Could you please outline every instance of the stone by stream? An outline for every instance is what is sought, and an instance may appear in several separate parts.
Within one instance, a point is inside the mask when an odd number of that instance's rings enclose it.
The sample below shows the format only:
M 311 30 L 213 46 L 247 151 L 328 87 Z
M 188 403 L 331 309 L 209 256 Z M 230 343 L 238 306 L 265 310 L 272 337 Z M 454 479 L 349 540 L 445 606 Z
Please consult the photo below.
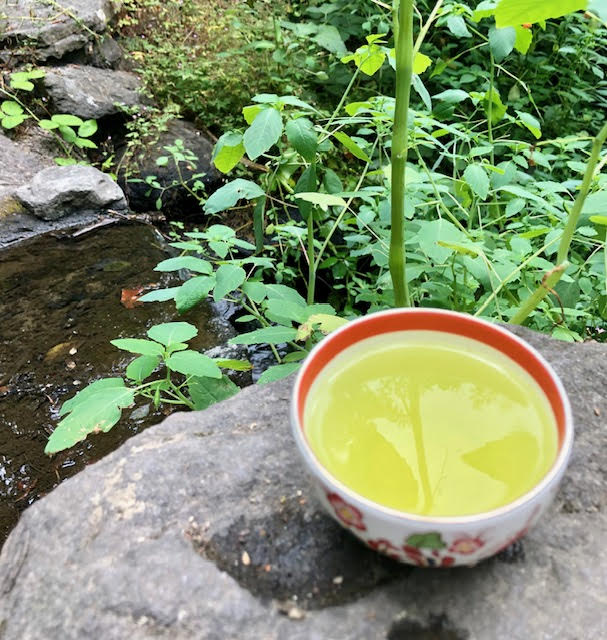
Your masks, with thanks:
M 54 220 L 78 212 L 86 213 L 90 212 L 97 213 L 109 210 L 125 213 L 128 208 L 124 194 L 120 188 L 109 176 L 90 166 L 73 165 L 49 167 L 35 174 L 31 181 L 17 190 L 15 196 L 25 209 L 34 215 L 45 220 Z
M 45 0 L 7 0 L 0 5 L 0 50 L 3 45 L 7 49 L 12 48 L 12 54 L 19 56 L 19 48 L 23 48 L 23 54 L 41 61 L 51 59 L 60 59 L 68 53 L 82 48 L 106 29 L 115 12 L 116 3 L 111 0 L 63 0 L 56 2 Z
M 124 71 L 117 71 L 109 69 L 101 69 L 86 65 L 67 65 L 67 66 L 50 68 L 43 79 L 44 85 L 51 99 L 56 112 L 72 114 L 85 119 L 97 119 L 116 114 L 121 112 L 120 104 L 131 107 L 141 103 L 140 95 L 138 91 L 141 83 L 137 75 Z
M 572 400 L 577 430 L 573 456 L 564 483 L 551 510 L 521 544 L 473 569 L 427 570 L 403 567 L 365 549 L 318 509 L 292 441 L 287 419 L 291 380 L 247 389 L 234 398 L 201 413 L 177 414 L 128 441 L 120 449 L 56 488 L 53 493 L 28 509 L 0 555 L 0 636 L 7 640 L 66 638 L 209 640 L 592 640 L 605 637 L 604 615 L 607 568 L 607 494 L 605 487 L 607 472 L 607 346 L 596 344 L 571 345 L 517 328 L 553 364 L 562 377 Z

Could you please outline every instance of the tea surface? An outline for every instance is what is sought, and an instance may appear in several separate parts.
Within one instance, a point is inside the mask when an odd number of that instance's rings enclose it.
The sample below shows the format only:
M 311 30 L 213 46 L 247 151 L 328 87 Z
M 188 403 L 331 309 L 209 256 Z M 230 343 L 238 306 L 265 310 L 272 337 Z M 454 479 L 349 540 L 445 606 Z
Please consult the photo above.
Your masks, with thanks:
M 552 466 L 557 454 L 557 432 L 554 416 L 538 385 L 527 372 L 498 351 L 469 339 L 435 332 L 412 331 L 391 333 L 368 339 L 347 349 L 324 368 L 310 390 L 304 410 L 304 428 L 309 444 L 321 463 L 332 475 L 357 493 L 377 503 L 405 512 L 435 516 L 469 515 L 494 509 L 513 501 L 535 486 Z

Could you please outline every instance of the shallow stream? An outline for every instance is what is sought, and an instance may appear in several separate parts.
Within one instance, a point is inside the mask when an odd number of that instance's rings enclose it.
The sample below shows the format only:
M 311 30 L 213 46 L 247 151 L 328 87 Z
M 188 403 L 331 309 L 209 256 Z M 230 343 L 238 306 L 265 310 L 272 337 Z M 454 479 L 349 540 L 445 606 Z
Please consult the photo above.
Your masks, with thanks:
M 49 458 L 43 452 L 49 434 L 57 423 L 58 410 L 63 402 L 94 379 L 124 372 L 123 366 L 134 357 L 115 349 L 108 341 L 118 337 L 145 337 L 145 330 L 155 323 L 175 320 L 177 315 L 171 303 L 155 303 L 127 308 L 121 302 L 122 292 L 161 281 L 164 286 L 171 286 L 166 275 L 153 271 L 153 267 L 167 256 L 166 244 L 153 227 L 141 225 L 117 225 L 75 238 L 67 233 L 41 236 L 0 253 L 0 546 L 18 519 L 20 512 L 63 480 L 115 449 L 129 437 L 164 418 L 164 413 L 140 405 L 124 411 L 123 418 L 109 433 L 92 436 L 72 449 Z M 229 324 L 216 316 L 210 305 L 204 305 L 179 318 L 197 325 L 200 334 L 190 344 L 200 350 L 222 343 L 231 335 Z

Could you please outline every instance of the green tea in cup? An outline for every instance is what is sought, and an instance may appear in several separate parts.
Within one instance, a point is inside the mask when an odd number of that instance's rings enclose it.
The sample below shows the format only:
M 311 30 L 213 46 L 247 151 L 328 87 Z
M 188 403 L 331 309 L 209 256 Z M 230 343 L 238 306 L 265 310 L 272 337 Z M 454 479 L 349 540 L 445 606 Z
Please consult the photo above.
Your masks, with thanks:
M 504 353 L 473 339 L 442 332 L 421 330 L 390 332 L 362 340 L 342 351 L 321 370 L 311 386 L 306 399 L 303 418 L 305 436 L 313 453 L 329 473 L 360 496 L 397 511 L 428 516 L 462 516 L 487 512 L 509 504 L 535 487 L 549 471 L 557 457 L 558 441 L 556 421 L 546 396 L 532 376 Z

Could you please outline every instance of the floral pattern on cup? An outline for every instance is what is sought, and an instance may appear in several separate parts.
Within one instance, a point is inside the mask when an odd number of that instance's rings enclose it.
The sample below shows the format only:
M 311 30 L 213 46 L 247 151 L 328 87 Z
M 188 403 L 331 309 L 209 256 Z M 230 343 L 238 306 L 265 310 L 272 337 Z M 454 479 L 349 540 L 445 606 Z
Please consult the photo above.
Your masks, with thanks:
M 453 542 L 449 547 L 449 552 L 466 555 L 475 553 L 479 549 L 485 545 L 484 541 L 479 537 L 460 537 Z
M 392 559 L 402 562 L 402 557 L 400 553 L 400 549 L 393 544 L 387 539 L 380 538 L 375 540 L 365 540 L 366 544 L 372 549 L 386 555 Z
M 366 531 L 366 526 L 363 521 L 363 515 L 360 510 L 344 501 L 337 493 L 327 492 L 326 496 L 328 501 L 332 506 L 339 520 L 346 525 L 362 531 Z

